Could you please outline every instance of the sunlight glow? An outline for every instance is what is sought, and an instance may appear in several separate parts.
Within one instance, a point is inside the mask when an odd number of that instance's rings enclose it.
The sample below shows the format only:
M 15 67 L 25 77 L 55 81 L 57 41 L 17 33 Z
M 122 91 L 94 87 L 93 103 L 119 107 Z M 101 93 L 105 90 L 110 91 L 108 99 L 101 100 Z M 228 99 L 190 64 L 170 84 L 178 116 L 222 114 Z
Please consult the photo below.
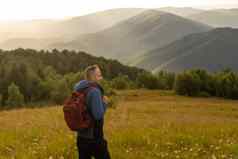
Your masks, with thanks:
M 60 0 L 0 0 L 0 20 L 15 20 L 38 19 L 55 19 L 82 15 L 98 11 L 114 8 L 126 8 L 130 7 L 137 8 L 156 8 L 169 6 L 178 7 L 187 7 L 204 8 L 208 9 L 209 8 L 231 8 L 238 7 L 238 1 L 236 0 L 176 0 L 118 0 Z

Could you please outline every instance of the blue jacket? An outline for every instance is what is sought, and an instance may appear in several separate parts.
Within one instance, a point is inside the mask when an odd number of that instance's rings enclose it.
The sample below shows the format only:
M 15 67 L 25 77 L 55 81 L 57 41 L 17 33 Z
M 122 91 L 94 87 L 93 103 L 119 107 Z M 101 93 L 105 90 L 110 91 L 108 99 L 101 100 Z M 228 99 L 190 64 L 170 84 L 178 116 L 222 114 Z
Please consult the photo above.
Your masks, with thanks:
M 106 111 L 107 106 L 105 102 L 102 99 L 103 94 L 104 96 L 104 91 L 102 87 L 98 84 L 97 83 L 97 87 L 90 90 L 89 91 L 86 96 L 86 105 L 89 111 L 96 122 L 96 124 L 94 128 L 90 128 L 81 130 L 78 131 L 78 135 L 85 138 L 99 138 L 103 137 L 103 123 L 104 115 Z M 74 91 L 80 91 L 85 89 L 89 87 L 92 81 L 84 80 L 82 80 L 77 83 L 76 83 L 74 87 Z

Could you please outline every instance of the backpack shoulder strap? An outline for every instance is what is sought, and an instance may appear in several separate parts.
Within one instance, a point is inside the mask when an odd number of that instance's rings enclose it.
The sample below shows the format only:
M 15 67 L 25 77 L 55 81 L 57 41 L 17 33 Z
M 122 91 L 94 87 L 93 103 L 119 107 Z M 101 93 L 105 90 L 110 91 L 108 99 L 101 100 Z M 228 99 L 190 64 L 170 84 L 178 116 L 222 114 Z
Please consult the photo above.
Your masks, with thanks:
M 95 83 L 91 83 L 88 88 L 87 88 L 83 91 L 86 96 L 88 92 L 92 89 L 97 87 L 97 85 Z

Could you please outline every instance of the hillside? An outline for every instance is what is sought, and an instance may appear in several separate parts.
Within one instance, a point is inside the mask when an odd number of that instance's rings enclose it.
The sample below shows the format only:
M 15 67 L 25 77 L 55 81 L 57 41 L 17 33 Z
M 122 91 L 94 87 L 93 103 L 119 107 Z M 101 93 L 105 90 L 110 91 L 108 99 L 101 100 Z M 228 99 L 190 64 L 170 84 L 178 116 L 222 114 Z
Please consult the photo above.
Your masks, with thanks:
M 192 98 L 176 96 L 171 92 L 140 90 L 134 90 L 132 91 L 125 91 L 119 92 L 121 97 L 116 108 L 107 110 L 105 118 L 105 138 L 108 140 L 109 150 L 113 159 L 150 159 L 165 158 L 172 159 L 176 158 L 191 159 L 207 159 L 209 155 L 212 158 L 230 158 L 235 159 L 238 154 L 237 150 L 238 138 L 237 118 L 238 114 L 237 101 L 217 99 L 213 98 Z M 35 108 L 30 109 L 25 108 L 14 110 L 0 112 L 0 123 L 1 127 L 0 132 L 0 158 L 5 159 L 13 158 L 24 159 L 39 159 L 60 158 L 69 159 L 78 158 L 76 147 L 75 133 L 70 131 L 67 127 L 65 123 L 61 106 L 51 106 L 53 107 Z
M 10 39 L 3 41 L 5 42 L 0 43 L 0 48 L 6 50 L 8 50 L 20 48 L 28 48 L 40 50 L 48 47 L 49 44 L 53 42 L 61 42 L 64 40 L 60 38 L 28 38 L 10 38 Z
M 156 49 L 145 54 L 139 58 L 133 64 L 139 67 L 144 68 L 148 70 L 157 71 L 163 69 L 177 72 L 181 71 L 185 69 L 198 68 L 203 68 L 212 71 L 223 69 L 228 67 L 238 71 L 238 65 L 235 59 L 238 59 L 238 29 L 224 28 L 219 28 L 208 32 L 189 35 L 180 40 L 174 42 L 162 48 Z
M 10 39 L 23 39 L 30 38 L 32 39 L 59 38 L 63 39 L 63 41 L 72 39 L 77 36 L 81 34 L 92 33 L 100 31 L 128 18 L 138 14 L 143 11 L 143 9 L 137 8 L 124 8 L 120 9 L 114 9 L 102 11 L 97 12 L 82 16 L 75 17 L 59 20 L 47 20 L 49 19 L 37 20 L 20 21 L 12 22 L 0 22 L 0 42 Z M 28 48 L 33 48 L 29 43 Z M 52 42 L 56 42 L 53 39 Z
M 84 50 L 93 53 L 94 55 L 101 56 L 118 59 L 122 62 L 125 62 L 149 50 L 164 46 L 175 40 L 179 39 L 187 35 L 192 33 L 203 32 L 207 31 L 211 29 L 209 26 L 186 19 L 169 13 L 162 12 L 155 10 L 147 10 L 142 13 L 109 28 L 97 33 L 83 35 L 72 41 L 67 43 L 57 43 L 49 47 L 52 48 L 69 49 Z
M 237 22 L 238 16 L 238 9 L 220 9 L 216 10 L 213 10 L 207 11 L 189 16 L 189 18 L 193 20 L 198 21 L 205 24 L 216 27 L 230 27 L 237 28 L 238 26 L 238 20 Z
M 201 13 L 205 10 L 199 9 L 188 7 L 164 7 L 162 8 L 158 8 L 158 10 L 171 13 L 179 16 L 185 17 L 192 16 L 192 15 Z
M 62 30 L 67 31 L 67 34 L 75 37 L 75 35 L 91 33 L 99 32 L 100 31 L 110 27 L 118 23 L 136 15 L 144 11 L 144 9 L 140 8 L 120 8 L 118 9 L 113 9 L 102 11 L 101 11 L 86 15 L 77 17 L 73 17 L 73 18 L 66 21 L 64 21 L 60 23 L 56 27 L 55 33 Z

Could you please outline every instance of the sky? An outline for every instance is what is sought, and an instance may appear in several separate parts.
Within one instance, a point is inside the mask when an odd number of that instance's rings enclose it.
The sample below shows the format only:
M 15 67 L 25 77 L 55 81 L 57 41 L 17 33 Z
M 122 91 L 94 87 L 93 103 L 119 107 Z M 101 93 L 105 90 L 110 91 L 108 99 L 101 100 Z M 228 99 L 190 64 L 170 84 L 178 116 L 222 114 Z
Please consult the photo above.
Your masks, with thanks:
M 24 20 L 37 19 L 61 19 L 73 16 L 78 16 L 87 14 L 98 11 L 115 8 L 127 8 L 131 7 L 136 8 L 157 8 L 170 6 L 177 7 L 192 7 L 205 9 L 226 8 L 238 8 L 238 0 L 0 0 L 0 21 Z

